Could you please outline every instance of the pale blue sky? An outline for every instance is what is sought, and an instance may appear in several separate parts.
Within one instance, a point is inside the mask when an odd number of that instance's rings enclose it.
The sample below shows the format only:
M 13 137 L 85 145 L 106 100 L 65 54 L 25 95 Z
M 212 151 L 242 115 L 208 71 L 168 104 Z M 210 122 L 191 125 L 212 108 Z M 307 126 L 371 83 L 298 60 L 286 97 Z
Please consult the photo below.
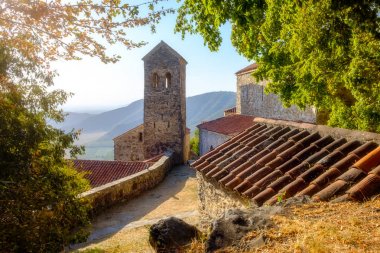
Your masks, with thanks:
M 249 64 L 245 57 L 239 55 L 233 47 L 230 40 L 230 27 L 227 25 L 223 27 L 223 44 L 218 52 L 211 52 L 203 43 L 203 39 L 197 35 L 188 35 L 183 41 L 180 34 L 174 34 L 175 15 L 163 17 L 162 21 L 157 27 L 157 32 L 152 34 L 149 27 L 132 30 L 129 34 L 130 38 L 148 41 L 148 45 L 141 48 L 129 50 L 122 46 L 113 46 L 109 52 L 121 55 L 122 59 L 115 64 L 103 64 L 97 59 L 87 57 L 80 61 L 60 61 L 53 64 L 59 74 L 55 81 L 55 87 L 75 93 L 68 101 L 64 107 L 65 111 L 99 111 L 117 108 L 128 104 L 143 97 L 143 64 L 142 57 L 146 54 L 157 44 L 162 40 L 166 42 L 186 59 L 188 63 L 187 68 L 186 95 L 191 96 L 213 91 L 235 91 L 236 79 L 234 73 Z

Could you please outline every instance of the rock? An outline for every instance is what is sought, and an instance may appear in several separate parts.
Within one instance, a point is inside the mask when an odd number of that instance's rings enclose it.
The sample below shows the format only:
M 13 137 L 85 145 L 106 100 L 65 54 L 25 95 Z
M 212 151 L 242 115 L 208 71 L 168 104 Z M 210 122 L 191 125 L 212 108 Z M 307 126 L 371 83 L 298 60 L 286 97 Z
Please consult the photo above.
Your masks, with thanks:
M 245 252 L 249 252 L 253 251 L 258 248 L 264 246 L 266 243 L 266 239 L 264 235 L 263 234 L 259 234 L 257 237 L 248 241 L 243 240 L 239 243 L 238 248 L 243 251 Z
M 311 202 L 311 198 L 309 196 L 303 195 L 305 196 L 300 196 L 292 197 L 288 199 L 287 199 L 282 203 L 277 203 L 276 205 L 285 207 L 300 206 L 304 204 L 309 203 Z
M 266 237 L 265 239 L 264 235 L 261 234 L 254 239 L 249 242 L 249 248 L 251 249 L 258 248 L 265 245 L 266 241 Z
M 276 214 L 282 212 L 282 207 L 276 206 L 265 207 L 267 206 L 258 208 L 245 210 L 237 209 L 232 209 L 227 211 L 223 217 L 213 222 L 212 226 L 212 230 L 206 242 L 206 252 L 213 252 L 218 249 L 230 246 L 238 245 L 241 239 L 249 232 L 255 230 L 261 230 L 273 226 L 273 223 L 270 218 L 271 215 Z M 257 245 L 261 240 L 258 239 Z M 263 237 L 262 241 L 265 241 Z
M 182 220 L 174 217 L 171 217 L 166 219 L 161 220 L 154 224 L 150 227 L 149 236 L 149 241 L 152 247 L 158 252 L 177 252 L 186 246 L 189 245 L 194 238 L 198 238 L 201 233 L 197 228 L 193 226 L 188 224 Z

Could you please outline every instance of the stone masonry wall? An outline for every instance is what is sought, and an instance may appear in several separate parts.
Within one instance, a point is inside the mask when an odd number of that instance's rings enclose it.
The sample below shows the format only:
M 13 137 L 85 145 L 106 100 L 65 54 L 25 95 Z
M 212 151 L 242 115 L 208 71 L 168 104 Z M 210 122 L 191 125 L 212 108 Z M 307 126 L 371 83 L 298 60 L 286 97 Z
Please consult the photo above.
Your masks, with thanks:
M 114 139 L 114 160 L 125 161 L 140 161 L 144 160 L 144 153 L 143 146 L 144 136 L 143 138 L 144 126 L 140 124 L 139 126 L 115 138 Z
M 167 152 L 162 158 L 146 170 L 140 172 L 132 175 L 92 189 L 81 194 L 80 197 L 90 200 L 92 204 L 93 213 L 97 213 L 117 203 L 128 200 L 140 195 L 143 192 L 154 187 L 164 179 L 167 173 L 171 169 L 172 163 L 172 153 Z
M 284 108 L 277 95 L 273 94 L 266 95 L 264 91 L 267 81 L 257 83 L 255 79 L 251 76 L 252 72 L 250 73 L 245 73 L 237 76 L 237 113 L 245 115 L 250 115 L 259 117 L 295 121 L 299 121 L 311 123 L 317 123 L 317 114 L 314 108 L 307 108 L 303 111 L 294 106 L 288 108 Z
M 182 163 L 184 156 L 184 143 L 186 131 L 186 107 L 185 84 L 186 72 L 185 70 L 186 62 L 180 59 L 163 45 L 159 50 L 155 51 L 146 59 L 144 59 L 144 77 L 145 81 L 144 94 L 144 154 L 146 159 L 157 155 L 161 153 L 165 150 L 170 149 L 175 152 L 174 163 Z M 170 75 L 170 85 L 166 84 L 167 75 Z
M 190 131 L 186 131 L 184 142 L 183 153 L 183 161 L 187 161 L 189 160 L 190 152 Z
M 219 217 L 224 214 L 226 210 L 233 208 L 245 208 L 249 207 L 249 203 L 238 195 L 236 193 L 222 189 L 220 185 L 216 182 L 212 182 L 205 179 L 201 173 L 197 172 L 198 188 L 199 210 L 202 220 L 207 221 L 213 220 Z

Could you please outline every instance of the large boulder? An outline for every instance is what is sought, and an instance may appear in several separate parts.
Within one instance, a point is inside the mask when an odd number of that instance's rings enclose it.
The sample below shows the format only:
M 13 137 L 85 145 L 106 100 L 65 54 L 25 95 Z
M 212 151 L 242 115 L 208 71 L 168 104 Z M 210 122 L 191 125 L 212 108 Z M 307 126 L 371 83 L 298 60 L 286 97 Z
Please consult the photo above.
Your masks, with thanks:
M 241 239 L 249 232 L 255 230 L 261 230 L 273 226 L 273 223 L 269 217 L 282 211 L 282 207 L 276 206 L 271 207 L 263 207 L 252 209 L 245 210 L 237 209 L 232 209 L 227 211 L 224 216 L 216 220 L 212 223 L 211 232 L 206 242 L 206 252 L 214 252 L 215 250 L 230 246 L 234 246 L 238 245 Z
M 158 252 L 177 252 L 182 249 L 186 246 L 190 244 L 192 240 L 200 236 L 200 232 L 197 228 L 193 226 L 188 224 L 182 220 L 174 217 L 172 217 L 165 219 L 161 220 L 154 224 L 150 227 L 149 236 L 149 241 L 152 247 Z

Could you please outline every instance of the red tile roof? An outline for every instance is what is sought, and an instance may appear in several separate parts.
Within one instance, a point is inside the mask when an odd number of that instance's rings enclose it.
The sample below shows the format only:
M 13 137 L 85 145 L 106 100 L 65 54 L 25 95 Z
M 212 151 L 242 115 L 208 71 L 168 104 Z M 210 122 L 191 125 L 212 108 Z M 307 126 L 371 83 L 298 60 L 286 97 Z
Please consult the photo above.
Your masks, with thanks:
M 224 116 L 227 116 L 231 115 L 236 114 L 236 107 L 231 108 L 227 109 L 224 111 Z
M 377 143 L 371 142 L 348 141 L 344 138 L 336 139 L 330 136 L 322 136 L 317 132 L 311 132 L 301 129 L 255 123 L 255 124 L 203 156 L 191 165 L 206 177 L 217 181 L 227 190 L 235 191 L 243 197 L 250 199 L 257 205 L 277 203 L 278 198 L 284 199 L 295 196 L 306 195 L 311 196 L 317 201 L 363 200 L 380 193 L 380 148 Z
M 252 63 L 254 64 L 251 64 L 248 66 L 236 72 L 235 75 L 238 75 L 247 73 L 251 72 L 256 69 L 257 69 L 258 65 L 256 63 Z
M 236 113 L 236 107 L 231 108 L 227 109 L 223 112 L 226 113 Z
M 226 135 L 233 135 L 238 133 L 246 129 L 254 124 L 253 119 L 255 118 L 252 116 L 241 115 L 235 114 L 237 115 L 231 115 L 213 120 L 206 122 L 203 123 L 197 126 L 200 129 L 202 129 Z
M 150 162 L 135 162 L 113 161 L 109 161 L 87 160 L 74 160 L 74 167 L 81 172 L 85 171 L 90 173 L 84 176 L 89 180 L 92 188 L 100 186 L 111 182 L 134 174 L 149 168 L 153 164 Z

